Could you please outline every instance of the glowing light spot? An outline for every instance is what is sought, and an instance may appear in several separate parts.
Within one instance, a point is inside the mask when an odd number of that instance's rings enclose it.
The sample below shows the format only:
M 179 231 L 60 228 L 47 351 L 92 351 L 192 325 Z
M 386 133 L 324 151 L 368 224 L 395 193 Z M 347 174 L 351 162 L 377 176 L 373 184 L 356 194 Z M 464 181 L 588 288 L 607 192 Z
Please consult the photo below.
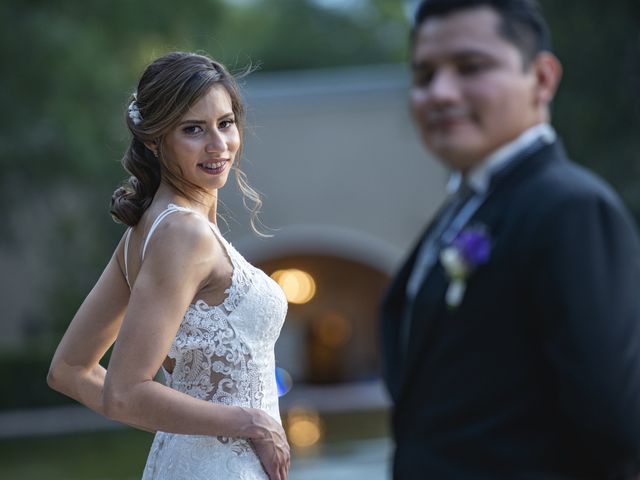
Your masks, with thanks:
M 278 396 L 280 397 L 285 395 L 291 390 L 293 383 L 292 378 L 288 371 L 280 367 L 276 367 L 275 371 Z
M 296 304 L 303 304 L 308 302 L 315 296 L 316 288 L 316 284 L 312 276 L 307 272 L 297 269 L 288 269 L 284 270 L 278 270 L 272 273 L 271 277 L 280 285 L 284 292 L 288 302 Z
M 352 325 L 349 319 L 343 315 L 337 312 L 330 312 L 315 320 L 313 324 L 314 331 L 319 341 L 328 347 L 335 348 L 342 346 L 352 337 Z
M 295 446 L 301 448 L 307 448 L 316 444 L 322 437 L 322 432 L 320 419 L 317 411 L 297 407 L 290 410 L 288 414 L 288 427 L 287 432 L 290 442 Z

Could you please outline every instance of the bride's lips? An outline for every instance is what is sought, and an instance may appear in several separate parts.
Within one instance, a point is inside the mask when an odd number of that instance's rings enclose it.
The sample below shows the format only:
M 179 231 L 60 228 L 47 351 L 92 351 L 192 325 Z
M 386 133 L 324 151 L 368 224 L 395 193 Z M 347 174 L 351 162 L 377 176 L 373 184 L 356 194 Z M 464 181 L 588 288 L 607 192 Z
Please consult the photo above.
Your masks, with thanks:
M 199 163 L 198 166 L 199 168 L 208 174 L 213 175 L 218 175 L 223 172 L 226 168 L 228 164 L 228 159 L 219 160 L 208 162 Z

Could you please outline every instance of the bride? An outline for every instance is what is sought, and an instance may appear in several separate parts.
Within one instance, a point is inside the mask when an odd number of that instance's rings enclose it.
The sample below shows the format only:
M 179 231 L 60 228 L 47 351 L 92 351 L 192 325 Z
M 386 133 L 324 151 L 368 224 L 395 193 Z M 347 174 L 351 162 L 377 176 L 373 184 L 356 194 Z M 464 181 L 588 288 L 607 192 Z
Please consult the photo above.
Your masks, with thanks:
M 276 283 L 249 263 L 225 240 L 216 226 L 218 193 L 233 169 L 243 194 L 259 206 L 259 197 L 246 183 L 238 166 L 243 134 L 243 107 L 235 80 L 222 65 L 202 55 L 178 52 L 163 56 L 147 67 L 130 102 L 126 120 L 133 137 L 122 162 L 132 177 L 113 194 L 111 215 L 129 226 L 101 276 L 73 318 L 53 358 L 48 378 L 48 385 L 109 418 L 156 433 L 143 474 L 143 480 L 214 479 L 287 479 L 290 453 L 279 415 L 273 349 L 286 313 L 286 299 Z M 98 363 L 115 341 L 107 370 Z M 164 370 L 165 384 L 153 381 L 159 369 Z

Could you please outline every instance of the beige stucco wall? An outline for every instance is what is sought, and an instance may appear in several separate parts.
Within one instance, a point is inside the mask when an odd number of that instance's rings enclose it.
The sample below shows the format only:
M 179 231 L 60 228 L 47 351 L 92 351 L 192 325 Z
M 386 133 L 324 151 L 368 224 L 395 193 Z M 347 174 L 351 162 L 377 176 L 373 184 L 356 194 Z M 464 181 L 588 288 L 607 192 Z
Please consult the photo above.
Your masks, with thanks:
M 393 65 L 335 70 L 263 74 L 255 73 L 245 79 L 245 96 L 248 106 L 249 129 L 245 143 L 244 169 L 253 185 L 264 194 L 264 212 L 262 217 L 267 225 L 277 229 L 270 240 L 258 240 L 246 227 L 248 223 L 236 188 L 228 186 L 221 196 L 238 221 L 230 221 L 228 236 L 252 256 L 302 243 L 312 242 L 318 249 L 344 249 L 349 255 L 384 256 L 381 263 L 392 269 L 412 244 L 443 196 L 446 174 L 425 152 L 419 141 L 408 112 L 408 75 L 404 65 Z

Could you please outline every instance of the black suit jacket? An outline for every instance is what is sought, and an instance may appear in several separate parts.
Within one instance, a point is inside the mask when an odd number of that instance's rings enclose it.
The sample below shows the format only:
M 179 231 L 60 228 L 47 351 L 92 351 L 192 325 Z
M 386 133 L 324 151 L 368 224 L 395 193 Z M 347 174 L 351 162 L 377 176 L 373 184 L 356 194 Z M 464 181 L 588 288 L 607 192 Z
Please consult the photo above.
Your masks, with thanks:
M 383 374 L 394 404 L 391 427 L 395 438 L 394 479 L 553 479 L 629 478 L 636 470 L 640 456 L 640 248 L 634 223 L 614 192 L 602 181 L 567 159 L 558 141 L 511 165 L 495 179 L 491 194 L 468 223 L 485 225 L 492 239 L 491 259 L 470 275 L 463 300 L 456 309 L 448 309 L 444 300 L 448 279 L 438 261 L 427 274 L 414 303 L 408 348 L 399 345 L 400 324 L 405 306 L 405 287 L 416 257 L 417 245 L 393 281 L 381 307 L 382 326 Z

